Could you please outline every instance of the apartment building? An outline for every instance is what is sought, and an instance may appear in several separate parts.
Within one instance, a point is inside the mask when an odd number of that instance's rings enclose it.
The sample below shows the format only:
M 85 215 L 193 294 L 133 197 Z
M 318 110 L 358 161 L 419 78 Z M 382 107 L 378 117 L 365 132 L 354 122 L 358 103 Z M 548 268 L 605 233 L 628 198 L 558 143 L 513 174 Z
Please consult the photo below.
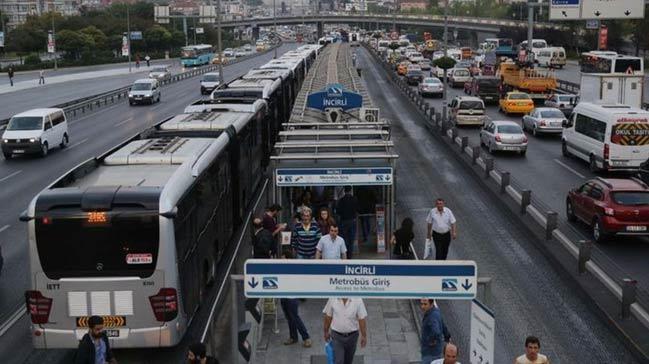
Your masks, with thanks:
M 14 27 L 25 22 L 28 16 L 33 15 L 41 15 L 48 12 L 53 11 L 66 15 L 74 15 L 79 14 L 79 9 L 81 0 L 0 0 L 0 11 L 8 17 L 8 23 L 5 25 L 9 28 Z

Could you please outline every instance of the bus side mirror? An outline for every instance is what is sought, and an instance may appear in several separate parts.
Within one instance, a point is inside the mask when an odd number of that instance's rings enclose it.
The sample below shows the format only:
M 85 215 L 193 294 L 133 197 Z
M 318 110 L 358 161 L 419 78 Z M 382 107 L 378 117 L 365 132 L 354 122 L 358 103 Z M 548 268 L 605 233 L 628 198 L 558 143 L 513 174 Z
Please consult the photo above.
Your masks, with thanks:
M 19 217 L 19 221 L 23 222 L 27 222 L 31 221 L 34 217 L 30 216 L 29 215 L 26 209 L 25 211 L 23 211 Z
M 160 212 L 160 216 L 170 219 L 174 219 L 178 214 L 178 209 L 179 208 L 175 207 L 169 211 L 161 213 Z

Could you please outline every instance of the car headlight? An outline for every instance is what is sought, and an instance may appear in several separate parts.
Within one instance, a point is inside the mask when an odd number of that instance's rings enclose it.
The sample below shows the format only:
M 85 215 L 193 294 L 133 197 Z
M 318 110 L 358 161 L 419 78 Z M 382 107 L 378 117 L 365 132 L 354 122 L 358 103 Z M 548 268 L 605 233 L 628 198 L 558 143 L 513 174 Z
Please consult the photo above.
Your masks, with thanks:
M 30 137 L 29 142 L 33 143 L 38 142 L 40 142 L 40 138 L 31 138 Z
M 151 94 L 145 94 L 145 97 L 151 97 Z
M 133 96 L 133 94 L 129 93 L 128 96 L 130 98 L 134 97 Z
M 5 143 L 9 143 L 9 140 L 8 139 L 4 139 L 3 142 Z

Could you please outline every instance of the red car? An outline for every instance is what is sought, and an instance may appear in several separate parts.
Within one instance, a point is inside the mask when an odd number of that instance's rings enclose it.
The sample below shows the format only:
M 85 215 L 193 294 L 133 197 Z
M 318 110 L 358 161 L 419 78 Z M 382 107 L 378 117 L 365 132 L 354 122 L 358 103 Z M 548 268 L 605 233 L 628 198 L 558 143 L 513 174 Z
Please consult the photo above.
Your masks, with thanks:
M 614 236 L 649 236 L 649 186 L 639 179 L 635 178 L 627 179 L 602 178 L 598 177 L 587 182 L 581 186 L 570 191 L 566 201 L 566 214 L 569 221 L 581 220 L 592 227 L 594 241 L 601 243 Z

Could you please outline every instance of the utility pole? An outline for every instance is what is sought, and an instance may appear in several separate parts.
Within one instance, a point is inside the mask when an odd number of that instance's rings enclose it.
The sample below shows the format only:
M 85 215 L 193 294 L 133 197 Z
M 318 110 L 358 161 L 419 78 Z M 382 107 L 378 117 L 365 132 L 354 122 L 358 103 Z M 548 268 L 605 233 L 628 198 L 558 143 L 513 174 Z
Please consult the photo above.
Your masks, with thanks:
M 277 28 L 276 9 L 276 0 L 273 0 L 273 23 L 274 21 L 273 27 L 273 31 L 275 35 L 275 37 L 279 38 L 279 36 L 277 32 Z M 274 59 L 277 59 L 277 47 L 275 47 L 274 50 Z
M 444 52 L 444 58 L 448 58 L 448 12 L 449 0 L 445 0 L 444 15 L 444 30 L 443 34 Z M 448 95 L 447 90 L 448 86 L 447 77 L 447 69 L 443 69 L 443 81 L 444 85 L 443 92 L 443 105 L 442 112 L 444 122 L 447 118 L 447 109 L 448 101 L 447 99 Z
M 219 83 L 221 86 L 224 82 L 223 75 L 223 64 L 222 43 L 222 39 L 221 16 L 221 1 L 217 0 L 217 7 L 216 11 L 217 19 L 217 42 L 219 65 Z M 212 4 L 212 0 L 210 0 L 210 7 Z
M 132 69 L 131 58 L 132 58 L 131 53 L 132 53 L 131 48 L 131 42 L 130 21 L 130 12 L 128 2 L 126 3 L 127 17 L 127 35 L 128 53 L 129 73 L 133 72 L 132 71 Z
M 532 59 L 530 59 L 532 52 L 533 28 L 534 22 L 534 8 L 531 0 L 528 0 L 528 21 L 527 44 L 527 54 L 526 61 L 530 61 Z
M 196 18 L 191 19 L 193 20 L 193 42 L 195 46 L 197 44 L 196 25 Z
M 57 58 L 56 49 L 56 35 L 54 21 L 54 12 L 52 11 L 50 15 L 51 15 L 51 23 L 52 33 L 52 37 L 54 41 L 55 46 L 53 55 L 54 57 L 54 70 L 58 70 Z M 3 33 L 4 31 L 4 21 L 3 23 Z

